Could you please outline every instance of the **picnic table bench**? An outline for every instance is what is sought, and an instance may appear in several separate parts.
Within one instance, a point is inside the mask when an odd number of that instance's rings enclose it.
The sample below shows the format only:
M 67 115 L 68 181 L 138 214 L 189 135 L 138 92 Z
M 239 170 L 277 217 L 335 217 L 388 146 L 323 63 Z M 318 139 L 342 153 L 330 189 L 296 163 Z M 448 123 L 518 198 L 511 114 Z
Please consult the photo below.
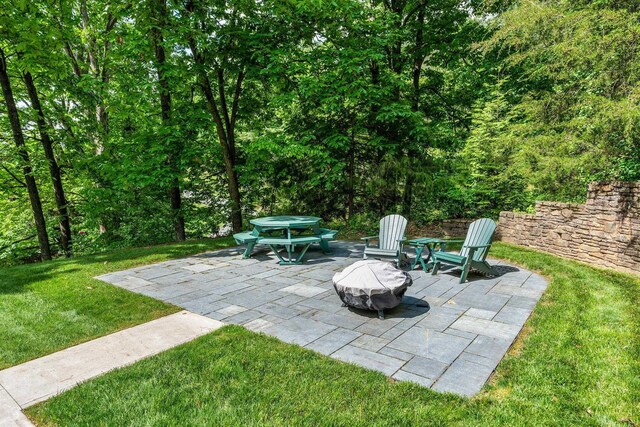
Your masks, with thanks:
M 242 258 L 249 258 L 256 245 L 266 245 L 270 247 L 278 258 L 281 265 L 301 264 L 310 245 L 318 243 L 324 253 L 330 253 L 329 241 L 334 240 L 338 230 L 322 228 L 318 226 L 320 218 L 305 216 L 274 216 L 254 219 L 249 222 L 254 226 L 253 230 L 234 234 L 234 238 L 238 244 L 246 245 Z M 302 246 L 302 249 L 296 258 L 292 257 L 296 246 Z M 287 258 L 283 257 L 279 251 L 284 248 L 287 253 Z

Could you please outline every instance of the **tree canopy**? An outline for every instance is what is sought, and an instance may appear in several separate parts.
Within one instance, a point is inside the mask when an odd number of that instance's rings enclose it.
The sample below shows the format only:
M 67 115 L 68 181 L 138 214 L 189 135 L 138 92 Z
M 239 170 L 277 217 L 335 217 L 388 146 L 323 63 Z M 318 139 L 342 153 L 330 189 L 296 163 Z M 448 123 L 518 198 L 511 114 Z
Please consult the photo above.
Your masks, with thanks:
M 501 209 L 529 210 L 536 199 L 581 201 L 590 180 L 640 180 L 640 10 L 635 1 L 529 0 L 525 1 L 413 0 L 338 0 L 331 2 L 300 0 L 147 0 L 139 3 L 120 0 L 6 0 L 0 12 L 0 228 L 0 262 L 94 251 L 114 246 L 151 244 L 242 229 L 250 218 L 261 214 L 306 213 L 358 228 L 384 214 L 398 212 L 421 224 L 456 217 L 496 216 Z

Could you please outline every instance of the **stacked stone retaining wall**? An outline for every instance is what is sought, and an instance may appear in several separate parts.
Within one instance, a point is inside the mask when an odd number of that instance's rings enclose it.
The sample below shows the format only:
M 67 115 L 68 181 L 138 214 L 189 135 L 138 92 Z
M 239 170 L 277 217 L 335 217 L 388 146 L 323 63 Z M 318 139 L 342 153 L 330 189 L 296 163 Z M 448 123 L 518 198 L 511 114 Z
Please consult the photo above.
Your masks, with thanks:
M 575 204 L 555 202 L 536 202 L 535 214 L 527 214 L 511 212 L 501 212 L 499 222 L 497 236 L 503 241 L 537 249 L 564 257 L 632 273 L 640 273 L 640 182 L 596 182 L 589 185 L 587 200 L 585 204 Z

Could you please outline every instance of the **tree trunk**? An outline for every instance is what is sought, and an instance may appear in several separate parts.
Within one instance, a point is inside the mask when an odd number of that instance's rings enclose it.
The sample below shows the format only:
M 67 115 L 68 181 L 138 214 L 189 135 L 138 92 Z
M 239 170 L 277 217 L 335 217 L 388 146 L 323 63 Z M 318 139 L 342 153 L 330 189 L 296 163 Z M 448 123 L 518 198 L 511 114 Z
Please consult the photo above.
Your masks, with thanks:
M 422 51 L 424 35 L 425 7 L 423 6 L 418 10 L 417 21 L 418 25 L 416 30 L 415 45 L 415 51 L 413 55 L 412 83 L 413 87 L 412 100 L 412 111 L 419 112 L 420 90 L 420 80 L 422 65 L 424 61 L 424 55 Z M 410 219 L 412 206 L 413 192 L 413 188 L 415 177 L 411 167 L 409 167 L 404 185 L 402 209 L 405 216 Z M 410 144 L 407 150 L 407 154 L 409 159 L 409 165 L 419 157 L 419 152 L 415 148 L 413 144 Z
M 51 260 L 51 251 L 40 197 L 35 179 L 33 176 L 28 153 L 25 144 L 19 117 L 14 98 L 7 69 L 7 64 L 4 50 L 0 48 L 0 83 L 5 101 L 15 144 L 23 165 L 23 172 L 32 210 L 38 238 L 40 251 L 42 260 Z
M 227 161 L 232 159 L 225 155 L 225 167 L 228 179 L 228 184 L 231 200 L 231 216 L 233 231 L 238 232 L 242 231 L 241 197 L 240 194 L 237 174 L 234 163 L 235 162 Z
M 102 83 L 100 89 L 91 92 L 96 104 L 88 108 L 87 115 L 94 115 L 96 134 L 92 137 L 96 156 L 102 155 L 105 149 L 110 132 L 109 115 L 105 98 L 105 89 L 108 85 L 110 78 L 107 58 L 110 48 L 110 43 L 108 35 L 114 28 L 119 18 L 109 11 L 105 11 L 107 19 L 105 27 L 99 29 L 92 25 L 87 5 L 87 0 L 81 0 L 79 6 L 80 17 L 79 28 L 83 32 L 82 44 L 78 52 L 74 52 L 73 46 L 67 41 L 64 48 L 71 61 L 74 73 L 79 79 L 88 74 Z M 98 188 L 108 188 L 111 184 L 103 175 L 99 169 L 92 168 L 91 172 Z M 99 231 L 102 235 L 107 232 L 107 220 L 103 213 L 99 218 Z M 99 46 L 96 34 L 105 36 L 104 42 Z
M 70 222 L 66 197 L 64 191 L 60 168 L 54 154 L 52 141 L 48 130 L 43 111 L 35 85 L 32 76 L 29 72 L 24 72 L 23 77 L 32 107 L 37 112 L 37 118 L 36 122 L 40 136 L 41 143 L 48 163 L 57 208 L 59 216 L 60 240 L 62 249 L 66 256 L 70 256 L 72 252 L 71 242 L 72 238 Z
M 405 179 L 403 195 L 402 208 L 403 215 L 409 220 L 411 216 L 411 209 L 412 205 L 413 193 L 414 175 L 411 171 L 407 171 L 407 175 Z
M 350 220 L 352 219 L 354 214 L 355 184 L 355 153 L 356 149 L 355 136 L 355 131 L 354 126 L 352 126 L 351 133 L 351 143 L 349 149 L 348 157 L 347 198 L 347 219 Z
M 233 231 L 238 232 L 242 230 L 242 206 L 236 167 L 235 125 L 242 85 L 245 75 L 244 71 L 239 71 L 236 82 L 230 114 L 226 101 L 224 83 L 224 70 L 217 69 L 218 87 L 221 105 L 219 110 L 214 94 L 209 76 L 206 70 L 204 58 L 200 55 L 194 37 L 189 36 L 189 45 L 193 55 L 200 87 L 206 102 L 206 106 L 213 119 L 220 144 L 222 148 L 231 204 L 231 219 Z M 192 3 L 186 9 L 191 12 Z M 221 108 L 223 115 L 219 114 Z
M 215 123 L 219 141 L 223 152 L 223 157 L 227 179 L 231 204 L 231 213 L 232 227 L 234 232 L 238 232 L 242 230 L 241 199 L 239 188 L 237 174 L 235 166 L 236 161 L 235 156 L 235 151 L 229 143 L 229 140 L 216 105 L 209 79 L 206 75 L 201 75 L 202 89 L 207 103 L 207 107 L 212 116 Z
M 174 185 L 169 189 L 170 197 L 171 209 L 174 215 L 174 225 L 176 240 L 179 241 L 186 241 L 185 224 L 184 217 L 182 214 L 181 195 L 181 191 L 179 185 L 177 177 L 174 181 Z
M 156 65 L 158 77 L 159 94 L 161 110 L 161 115 L 163 126 L 171 127 L 171 96 L 169 83 L 166 73 L 166 57 L 162 30 L 167 24 L 167 9 L 165 0 L 156 0 L 152 6 L 153 10 L 152 17 L 156 22 L 153 23 L 151 33 L 155 50 Z M 168 160 L 170 169 L 174 177 L 172 180 L 172 185 L 169 191 L 172 214 L 174 221 L 175 235 L 176 241 L 184 241 L 186 237 L 185 232 L 185 223 L 181 203 L 181 192 L 179 184 L 179 172 L 178 160 L 181 151 L 181 147 L 171 147 L 171 153 Z
M 242 231 L 241 194 L 240 196 L 238 177 L 236 169 L 236 161 L 235 138 L 234 123 L 230 122 L 228 129 L 227 136 L 229 151 L 224 157 L 231 160 L 228 166 L 226 159 L 225 163 L 227 171 L 231 201 L 232 212 L 231 213 L 232 225 L 234 232 L 238 232 Z M 224 105 L 224 110 L 227 110 L 226 105 Z

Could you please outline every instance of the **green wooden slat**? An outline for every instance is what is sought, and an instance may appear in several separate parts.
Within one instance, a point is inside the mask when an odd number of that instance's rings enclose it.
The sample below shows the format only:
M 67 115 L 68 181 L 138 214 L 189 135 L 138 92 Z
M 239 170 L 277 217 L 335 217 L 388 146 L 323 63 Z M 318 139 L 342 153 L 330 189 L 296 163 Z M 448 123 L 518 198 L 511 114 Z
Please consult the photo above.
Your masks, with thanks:
M 486 274 L 495 274 L 492 268 L 485 260 L 489 250 L 494 233 L 496 229 L 496 225 L 493 220 L 486 218 L 482 218 L 471 223 L 461 250 L 458 255 L 440 252 L 434 254 L 434 264 L 432 274 L 436 274 L 441 263 L 458 265 L 463 268 L 461 276 L 460 283 L 464 283 L 470 269 L 474 268 Z

